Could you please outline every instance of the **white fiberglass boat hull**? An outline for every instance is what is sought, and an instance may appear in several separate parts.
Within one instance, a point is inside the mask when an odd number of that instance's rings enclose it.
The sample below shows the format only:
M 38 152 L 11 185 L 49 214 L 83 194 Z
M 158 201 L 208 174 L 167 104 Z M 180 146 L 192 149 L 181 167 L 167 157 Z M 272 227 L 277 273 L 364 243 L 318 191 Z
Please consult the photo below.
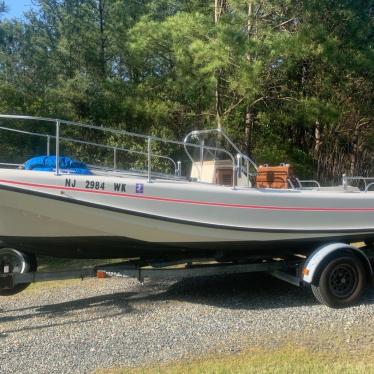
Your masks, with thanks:
M 101 175 L 56 175 L 46 172 L 0 169 L 0 238 L 5 244 L 24 250 L 61 257 L 106 257 L 149 256 L 160 257 L 181 252 L 241 251 L 258 255 L 268 253 L 273 255 L 286 251 L 294 251 L 330 241 L 374 240 L 374 193 L 334 191 L 264 190 L 245 188 L 232 189 L 227 187 L 188 182 L 159 180 L 148 184 L 145 178 L 118 174 L 118 177 Z

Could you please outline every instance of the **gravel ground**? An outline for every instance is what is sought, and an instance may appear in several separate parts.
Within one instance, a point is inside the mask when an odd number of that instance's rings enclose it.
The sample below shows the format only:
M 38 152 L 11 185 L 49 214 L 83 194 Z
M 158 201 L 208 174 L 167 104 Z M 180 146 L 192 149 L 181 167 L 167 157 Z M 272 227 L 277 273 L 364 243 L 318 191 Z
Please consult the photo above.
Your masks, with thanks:
M 374 289 L 367 290 L 360 306 L 342 310 L 333 310 L 317 304 L 308 289 L 300 289 L 261 274 L 251 274 L 220 277 L 211 277 L 191 279 L 175 282 L 146 282 L 144 286 L 132 279 L 117 279 L 76 281 L 58 284 L 43 284 L 11 297 L 0 297 L 0 373 L 87 373 L 99 368 L 142 365 L 154 362 L 164 362 L 213 353 L 235 352 L 247 346 L 274 347 L 285 344 L 306 346 L 316 350 L 330 350 L 346 348 L 351 351 L 371 348 L 374 344 Z

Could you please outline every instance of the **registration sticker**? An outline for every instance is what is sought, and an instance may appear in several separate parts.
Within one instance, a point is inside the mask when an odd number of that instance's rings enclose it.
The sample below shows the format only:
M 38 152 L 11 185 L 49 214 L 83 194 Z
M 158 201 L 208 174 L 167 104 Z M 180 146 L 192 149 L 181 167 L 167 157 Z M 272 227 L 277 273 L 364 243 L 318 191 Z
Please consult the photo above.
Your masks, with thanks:
M 138 183 L 136 185 L 136 190 L 135 188 L 136 193 L 144 193 L 144 184 Z

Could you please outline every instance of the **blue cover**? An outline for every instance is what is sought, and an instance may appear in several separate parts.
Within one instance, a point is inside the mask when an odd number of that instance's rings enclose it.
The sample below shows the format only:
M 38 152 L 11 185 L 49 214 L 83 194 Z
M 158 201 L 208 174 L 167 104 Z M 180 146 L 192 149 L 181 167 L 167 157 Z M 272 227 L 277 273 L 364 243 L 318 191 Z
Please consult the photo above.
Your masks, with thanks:
M 23 166 L 25 170 L 50 171 L 55 171 L 56 161 L 56 156 L 38 156 L 30 159 L 25 162 Z M 61 173 L 72 174 L 78 174 L 91 175 L 91 172 L 84 163 L 74 160 L 69 157 L 63 156 L 59 156 L 59 165 Z

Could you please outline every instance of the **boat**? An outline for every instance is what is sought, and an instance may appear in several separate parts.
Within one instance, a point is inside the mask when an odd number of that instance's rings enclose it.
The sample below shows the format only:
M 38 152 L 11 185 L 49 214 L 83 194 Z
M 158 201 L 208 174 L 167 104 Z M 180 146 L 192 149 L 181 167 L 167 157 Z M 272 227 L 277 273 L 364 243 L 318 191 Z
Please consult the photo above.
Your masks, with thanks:
M 359 241 L 374 242 L 374 179 L 343 176 L 341 186 L 321 187 L 318 182 L 286 177 L 286 188 L 256 187 L 255 176 L 261 168 L 240 150 L 221 129 L 197 130 L 188 133 L 183 141 L 176 141 L 109 128 L 50 118 L 2 114 L 0 118 L 8 126 L 1 126 L 0 131 L 6 131 L 25 136 L 38 136 L 46 140 L 46 157 L 52 157 L 55 163 L 50 170 L 26 170 L 22 164 L 5 160 L 0 166 L 0 239 L 3 247 L 11 247 L 24 253 L 70 258 L 136 258 L 153 259 L 201 257 L 219 259 L 248 257 L 261 258 L 309 253 L 319 245 L 334 242 L 349 243 Z M 74 173 L 61 167 L 62 145 L 68 142 L 100 148 L 113 155 L 112 165 L 89 165 L 89 174 Z M 92 132 L 121 139 L 128 137 L 141 141 L 145 149 L 120 147 L 120 142 L 114 144 L 92 141 L 76 136 L 63 136 L 62 132 L 68 129 L 83 130 L 84 134 Z M 118 152 L 143 158 L 143 171 L 138 168 L 121 168 Z M 182 163 L 155 151 L 160 144 L 169 147 L 175 147 L 186 152 Z M 8 125 L 12 120 L 18 123 L 43 123 L 41 132 L 29 131 Z M 167 173 L 156 169 L 162 163 L 169 163 Z M 362 190 L 352 185 L 358 180 L 362 180 L 366 187 Z M 212 146 L 208 141 L 212 136 L 219 140 Z M 56 151 L 50 152 L 53 144 Z

